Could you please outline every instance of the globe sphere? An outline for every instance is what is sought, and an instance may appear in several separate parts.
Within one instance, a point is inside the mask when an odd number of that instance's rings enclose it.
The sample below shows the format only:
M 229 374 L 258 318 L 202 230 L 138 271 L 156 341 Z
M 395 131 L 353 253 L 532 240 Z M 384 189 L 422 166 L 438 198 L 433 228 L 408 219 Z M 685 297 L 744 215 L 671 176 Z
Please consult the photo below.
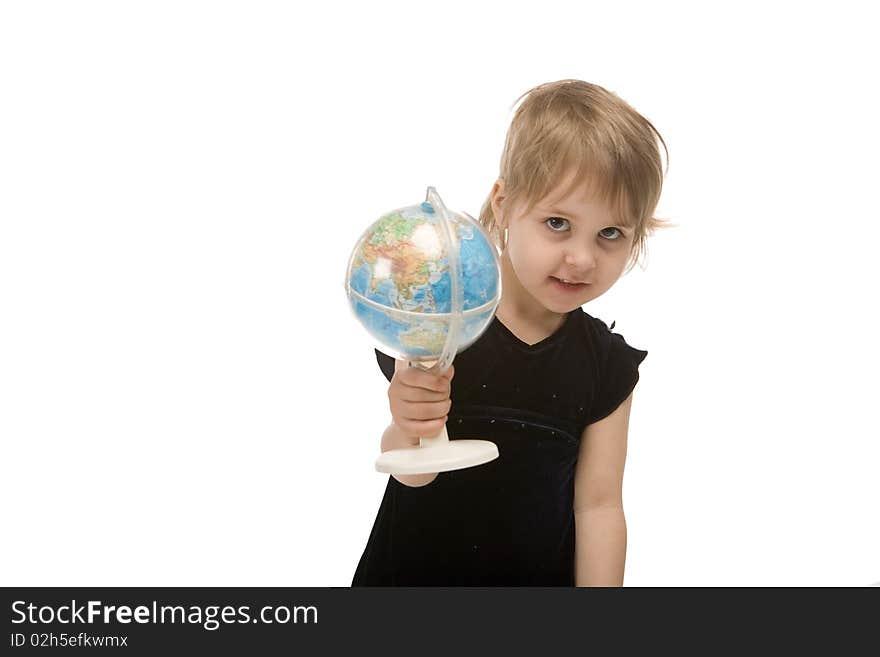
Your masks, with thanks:
M 363 233 L 352 251 L 346 274 L 346 287 L 350 305 L 355 315 L 382 351 L 396 358 L 414 361 L 439 360 L 454 322 L 455 352 L 465 349 L 481 335 L 493 318 L 501 293 L 501 272 L 497 254 L 483 228 L 470 215 L 448 211 L 435 196 L 436 201 L 402 207 L 384 214 Z M 456 278 L 461 288 L 457 291 L 452 286 Z M 450 261 L 459 268 L 452 272 Z

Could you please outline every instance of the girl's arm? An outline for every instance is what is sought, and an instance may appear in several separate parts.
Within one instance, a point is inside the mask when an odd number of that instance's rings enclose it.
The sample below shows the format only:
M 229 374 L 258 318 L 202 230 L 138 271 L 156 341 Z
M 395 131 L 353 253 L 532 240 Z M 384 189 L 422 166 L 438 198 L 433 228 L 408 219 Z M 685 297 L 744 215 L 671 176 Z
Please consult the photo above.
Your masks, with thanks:
M 393 422 L 387 428 L 383 434 L 381 441 L 381 452 L 385 452 L 391 450 L 400 448 L 413 447 L 420 444 L 420 439 L 410 437 L 404 432 Z M 392 474 L 391 476 L 404 485 L 412 487 L 420 487 L 430 483 L 438 476 L 438 472 L 437 473 L 421 474 L 412 475 Z
M 623 586 L 626 547 L 626 527 L 622 501 L 622 481 L 626 455 L 628 428 L 633 393 L 610 415 L 588 426 L 582 436 L 575 477 L 574 511 L 576 528 L 575 586 Z
M 414 447 L 420 444 L 420 435 L 434 436 L 440 433 L 447 419 L 451 406 L 451 381 L 454 375 L 454 366 L 450 365 L 446 372 L 439 375 L 434 372 L 408 367 L 406 361 L 397 359 L 388 390 L 389 405 L 393 421 L 382 435 L 381 452 L 402 448 Z M 392 475 L 399 483 L 412 487 L 419 487 L 429 484 L 437 477 L 438 473 L 408 475 Z

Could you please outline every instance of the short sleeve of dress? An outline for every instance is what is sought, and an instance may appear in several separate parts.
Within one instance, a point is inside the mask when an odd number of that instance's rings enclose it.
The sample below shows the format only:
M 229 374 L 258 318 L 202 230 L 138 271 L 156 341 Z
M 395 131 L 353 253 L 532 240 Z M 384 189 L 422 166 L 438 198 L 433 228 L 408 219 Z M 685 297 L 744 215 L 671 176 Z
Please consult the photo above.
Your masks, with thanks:
M 395 370 L 395 359 L 375 349 L 376 359 L 383 374 L 389 382 L 391 381 Z
M 614 333 L 603 323 L 600 323 L 601 335 L 599 342 L 599 380 L 590 418 L 587 424 L 592 424 L 610 415 L 630 395 L 639 379 L 639 365 L 649 352 L 630 346 L 620 334 Z

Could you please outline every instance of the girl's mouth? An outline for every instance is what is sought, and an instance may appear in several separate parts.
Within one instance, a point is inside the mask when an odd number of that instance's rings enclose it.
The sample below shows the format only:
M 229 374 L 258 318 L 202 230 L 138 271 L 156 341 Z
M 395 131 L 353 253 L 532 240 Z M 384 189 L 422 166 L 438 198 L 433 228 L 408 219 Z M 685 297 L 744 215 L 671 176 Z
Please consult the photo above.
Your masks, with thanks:
M 553 286 L 557 289 L 568 292 L 582 291 L 588 284 L 584 283 L 570 282 L 551 276 L 551 281 L 553 282 Z

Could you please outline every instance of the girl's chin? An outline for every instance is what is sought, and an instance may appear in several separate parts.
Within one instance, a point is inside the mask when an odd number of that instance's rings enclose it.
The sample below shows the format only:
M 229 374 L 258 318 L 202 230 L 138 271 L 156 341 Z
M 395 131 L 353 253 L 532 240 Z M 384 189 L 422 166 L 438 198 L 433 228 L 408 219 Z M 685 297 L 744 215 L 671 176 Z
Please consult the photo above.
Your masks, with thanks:
M 593 298 L 589 293 L 590 286 L 583 287 L 576 292 L 566 291 L 562 293 L 551 284 L 544 287 L 533 288 L 529 286 L 525 288 L 528 293 L 541 307 L 550 312 L 562 315 L 581 307 Z
M 541 300 L 541 304 L 546 310 L 560 315 L 568 313 L 584 305 L 589 299 L 573 299 L 566 302 L 562 302 L 559 300 L 549 299 L 545 297 Z

